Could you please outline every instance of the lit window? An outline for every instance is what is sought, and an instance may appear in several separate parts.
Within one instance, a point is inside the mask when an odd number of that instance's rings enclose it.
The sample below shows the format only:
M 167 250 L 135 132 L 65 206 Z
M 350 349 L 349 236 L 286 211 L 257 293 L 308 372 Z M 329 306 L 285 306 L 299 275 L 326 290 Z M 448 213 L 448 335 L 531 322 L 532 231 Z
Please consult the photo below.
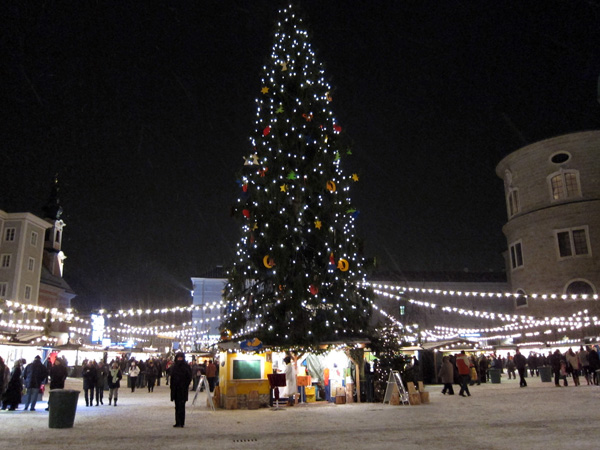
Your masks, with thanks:
M 553 200 L 560 200 L 579 196 L 581 195 L 579 185 L 579 175 L 577 171 L 571 170 L 569 171 L 562 171 L 559 173 L 551 175 L 550 180 L 551 194 Z
M 31 235 L 31 240 L 30 242 L 32 246 L 37 246 L 38 237 L 38 233 L 36 232 L 32 232 Z
M 512 270 L 516 269 L 523 266 L 522 245 L 520 241 L 510 246 L 510 250 L 511 266 Z
M 26 285 L 25 288 L 25 298 L 26 300 L 30 300 L 31 299 L 32 287 L 30 285 Z
M 31 257 L 30 257 L 28 261 L 28 270 L 30 271 L 34 271 L 35 265 L 35 259 Z
M 560 258 L 565 258 L 581 256 L 588 256 L 590 252 L 588 234 L 587 227 L 576 228 L 565 230 L 555 231 L 557 240 L 558 252 Z
M 5 231 L 5 241 L 13 241 L 15 240 L 16 232 L 16 228 L 7 228 Z
M 1 262 L 0 266 L 3 268 L 10 268 L 11 262 L 11 255 L 9 254 L 3 254 L 1 257 Z
M 507 196 L 507 205 L 509 218 L 517 214 L 520 210 L 519 197 L 518 193 L 518 189 L 510 189 Z

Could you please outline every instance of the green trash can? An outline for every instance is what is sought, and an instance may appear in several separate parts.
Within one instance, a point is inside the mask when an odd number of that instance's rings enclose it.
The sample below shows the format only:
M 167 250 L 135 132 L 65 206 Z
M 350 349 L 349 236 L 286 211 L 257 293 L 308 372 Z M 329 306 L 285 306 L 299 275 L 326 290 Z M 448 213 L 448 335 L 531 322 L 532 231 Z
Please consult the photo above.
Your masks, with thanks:
M 48 404 L 49 410 L 49 428 L 71 428 L 73 427 L 77 406 L 78 399 L 80 391 L 65 389 L 54 389 L 50 391 Z
M 498 384 L 501 382 L 501 373 L 500 369 L 489 369 L 489 374 L 491 382 L 491 383 Z
M 540 377 L 542 382 L 551 382 L 552 380 L 552 370 L 551 366 L 540 366 L 539 369 Z

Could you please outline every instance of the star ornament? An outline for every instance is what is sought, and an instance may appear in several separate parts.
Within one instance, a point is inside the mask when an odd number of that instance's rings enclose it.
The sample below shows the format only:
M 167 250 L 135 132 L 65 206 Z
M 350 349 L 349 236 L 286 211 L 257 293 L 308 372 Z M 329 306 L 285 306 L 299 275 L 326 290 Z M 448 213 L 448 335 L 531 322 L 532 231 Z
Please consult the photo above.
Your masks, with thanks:
M 282 71 L 287 71 L 288 69 L 287 65 L 287 61 L 285 61 L 281 63 L 282 69 Z
M 281 185 L 280 186 L 280 191 L 283 192 L 287 192 L 288 188 L 287 184 L 283 184 Z
M 269 92 L 269 88 L 265 86 L 265 88 L 264 86 L 261 90 L 261 93 L 266 94 Z
M 358 174 L 355 173 L 351 175 L 353 176 L 351 177 L 353 181 L 357 182 L 359 181 L 359 177 Z
M 319 220 L 317 220 L 314 222 L 315 228 L 320 229 L 322 228 L 322 222 Z

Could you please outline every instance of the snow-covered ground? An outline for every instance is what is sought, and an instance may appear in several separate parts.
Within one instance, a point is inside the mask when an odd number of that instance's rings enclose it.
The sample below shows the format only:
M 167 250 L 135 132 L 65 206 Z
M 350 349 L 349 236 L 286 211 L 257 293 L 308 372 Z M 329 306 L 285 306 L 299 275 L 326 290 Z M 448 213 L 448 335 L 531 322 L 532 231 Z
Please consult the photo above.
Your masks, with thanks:
M 185 449 L 190 448 L 229 449 L 278 448 L 305 449 L 364 449 L 413 448 L 510 449 L 599 448 L 598 431 L 600 387 L 583 385 L 557 388 L 553 383 L 542 383 L 539 378 L 528 378 L 529 387 L 520 389 L 517 380 L 506 380 L 504 375 L 501 384 L 485 384 L 471 387 L 472 397 L 447 396 L 441 395 L 441 386 L 428 386 L 431 403 L 418 406 L 394 406 L 370 403 L 339 405 L 316 403 L 274 411 L 266 408 L 257 410 L 210 410 L 206 405 L 206 395 L 201 393 L 194 407 L 188 402 L 186 428 L 173 428 L 174 411 L 167 386 L 156 387 L 153 394 L 141 389 L 133 393 L 122 387 L 118 407 L 108 406 L 106 397 L 104 406 L 87 408 L 81 392 L 74 427 L 67 429 L 49 429 L 45 400 L 36 406 L 37 411 L 0 412 L 0 448 L 37 449 L 84 449 L 107 448 L 120 450 L 148 448 L 157 449 Z M 68 379 L 66 389 L 81 389 L 81 379 Z

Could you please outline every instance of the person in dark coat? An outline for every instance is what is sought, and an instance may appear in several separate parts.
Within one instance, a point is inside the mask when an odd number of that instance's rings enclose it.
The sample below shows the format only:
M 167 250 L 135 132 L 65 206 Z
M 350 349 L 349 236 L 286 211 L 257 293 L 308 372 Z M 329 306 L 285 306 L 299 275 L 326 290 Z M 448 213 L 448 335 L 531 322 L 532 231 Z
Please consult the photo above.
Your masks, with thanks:
M 96 392 L 96 407 L 99 403 L 103 406 L 103 397 L 104 389 L 108 375 L 108 368 L 106 364 L 102 361 L 100 361 L 97 366 Z
M 6 411 L 7 407 L 10 411 L 15 411 L 20 403 L 23 389 L 23 384 L 21 376 L 22 374 L 21 365 L 21 361 L 17 360 L 11 372 L 10 377 L 6 391 L 3 397 L 3 402 L 2 409 Z
M 153 360 L 151 360 L 147 363 L 145 372 L 148 392 L 153 392 L 158 373 L 157 369 Z
M 117 406 L 118 395 L 118 391 L 120 387 L 120 381 L 122 378 L 122 372 L 117 362 L 113 362 L 113 363 L 108 375 L 107 381 L 109 389 L 109 404 L 110 406 L 114 397 L 114 406 Z
M 86 406 L 93 406 L 94 394 L 94 390 L 96 386 L 97 380 L 97 369 L 95 365 L 95 361 L 89 361 L 84 365 L 82 374 L 83 380 L 83 386 Z
M 25 403 L 24 410 L 30 409 L 31 411 L 35 411 L 35 407 L 41 386 L 47 378 L 48 374 L 47 368 L 42 364 L 40 355 L 35 357 L 33 362 L 26 366 L 23 376 L 25 385 L 27 391 L 24 403 Z
M 520 387 L 526 387 L 527 385 L 525 378 L 527 359 L 524 355 L 521 354 L 519 349 L 516 349 L 515 355 L 513 359 L 520 378 Z
M 562 359 L 562 355 L 558 349 L 550 356 L 550 362 L 554 375 L 555 382 L 555 386 L 559 387 L 560 385 L 559 381 L 561 377 L 560 370 L 560 363 Z
M 172 427 L 179 427 L 183 428 L 185 423 L 185 404 L 188 399 L 189 384 L 192 382 L 192 370 L 185 360 L 185 354 L 181 352 L 178 352 L 175 358 L 175 362 L 171 368 L 170 399 L 175 402 L 175 415 L 176 423 Z
M 64 389 L 65 382 L 68 375 L 68 370 L 60 358 L 56 358 L 54 363 L 50 369 L 49 373 L 50 379 L 50 389 Z
M 65 381 L 68 375 L 68 370 L 60 358 L 56 358 L 54 364 L 50 367 L 49 371 L 50 383 L 50 390 L 59 389 L 64 389 Z M 46 411 L 50 410 L 49 409 L 50 404 L 49 402 Z

